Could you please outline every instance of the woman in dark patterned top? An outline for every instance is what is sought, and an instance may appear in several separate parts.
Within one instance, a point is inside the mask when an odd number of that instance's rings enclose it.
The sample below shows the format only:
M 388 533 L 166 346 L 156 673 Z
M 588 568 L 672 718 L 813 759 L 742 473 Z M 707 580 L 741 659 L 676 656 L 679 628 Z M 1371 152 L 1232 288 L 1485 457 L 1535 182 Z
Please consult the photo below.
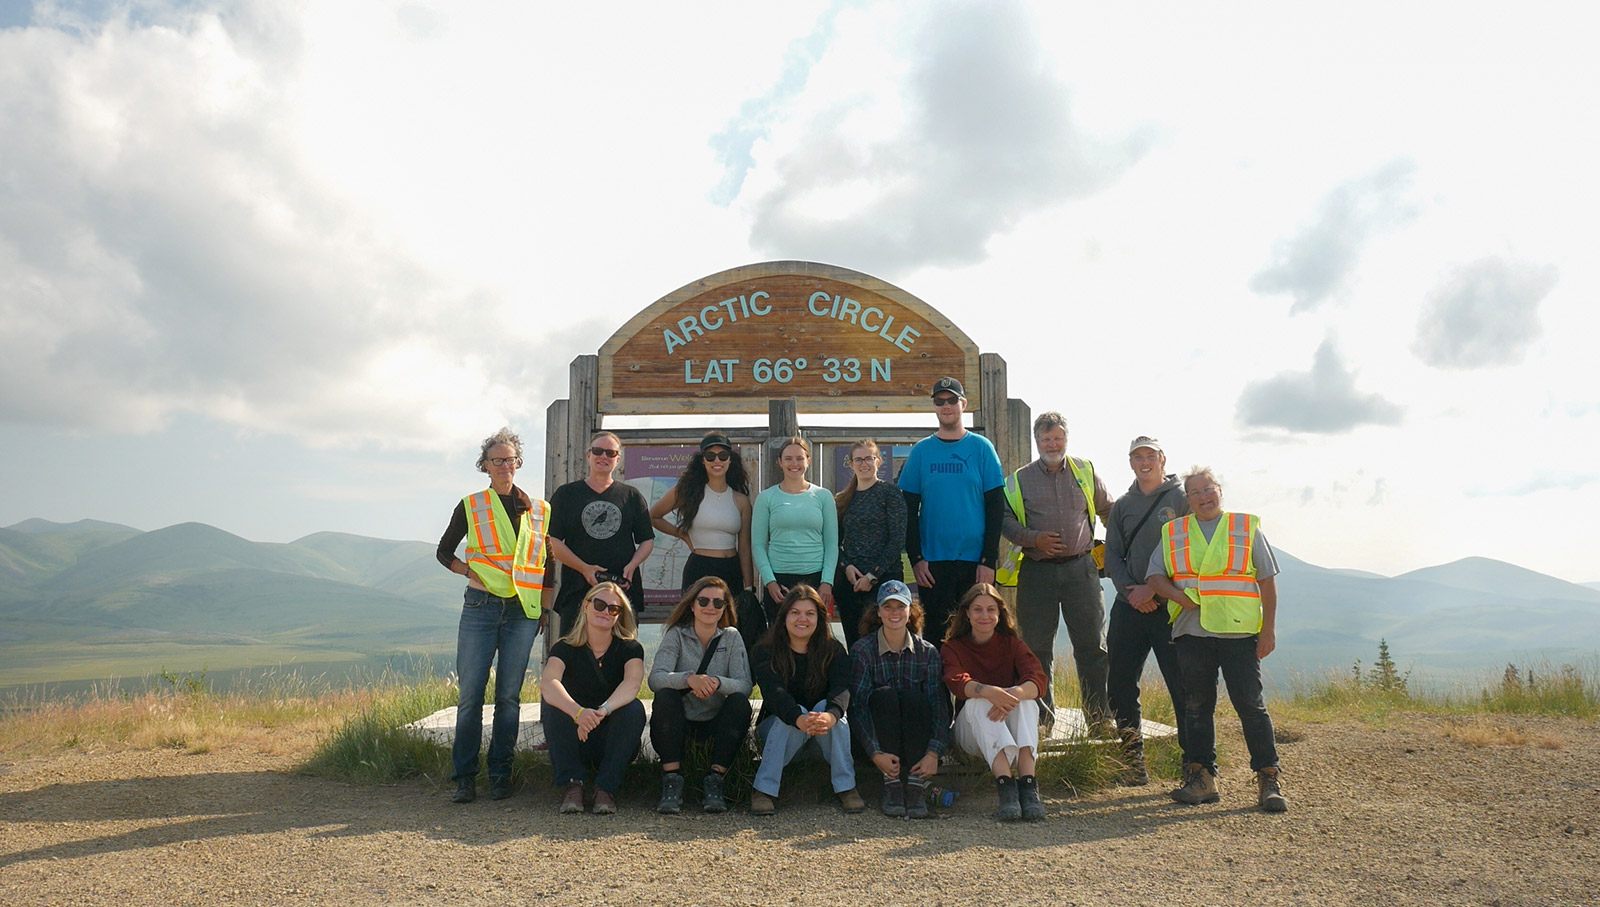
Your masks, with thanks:
M 903 494 L 893 483 L 879 478 L 878 473 L 882 460 L 878 446 L 871 439 L 855 442 L 850 452 L 850 464 L 854 477 L 850 485 L 838 494 L 840 555 L 833 589 L 839 616 L 848 648 L 861 636 L 860 624 L 864 611 L 873 605 L 878 587 L 886 580 L 903 580 L 902 554 L 905 546 L 907 511 Z

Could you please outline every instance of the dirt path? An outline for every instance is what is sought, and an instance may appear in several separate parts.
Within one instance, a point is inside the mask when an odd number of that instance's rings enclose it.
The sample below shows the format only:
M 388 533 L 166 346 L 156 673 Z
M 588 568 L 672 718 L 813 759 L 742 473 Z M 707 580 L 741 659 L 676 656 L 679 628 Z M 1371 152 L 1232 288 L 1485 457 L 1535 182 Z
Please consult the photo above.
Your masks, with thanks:
M 924 822 L 844 815 L 831 806 L 794 806 L 765 821 L 745 815 L 661 817 L 630 800 L 616 817 L 557 816 L 553 790 L 524 790 L 508 801 L 451 805 L 448 790 L 424 784 L 364 788 L 296 775 L 292 759 L 247 753 L 71 752 L 0 765 L 0 905 L 370 904 L 800 904 L 1309 905 L 1360 904 L 1600 905 L 1600 722 L 1495 719 L 1527 738 L 1522 745 L 1464 742 L 1458 724 L 1425 717 L 1385 730 L 1351 724 L 1304 725 L 1282 751 L 1291 812 L 1279 817 L 1256 813 L 1243 767 L 1224 768 L 1222 804 L 1190 808 L 1168 801 L 1165 784 L 1051 801 L 1048 821 L 1032 826 L 995 823 L 991 789 L 975 788 L 946 819 Z M 1224 736 L 1231 753 L 1243 753 L 1242 743 Z

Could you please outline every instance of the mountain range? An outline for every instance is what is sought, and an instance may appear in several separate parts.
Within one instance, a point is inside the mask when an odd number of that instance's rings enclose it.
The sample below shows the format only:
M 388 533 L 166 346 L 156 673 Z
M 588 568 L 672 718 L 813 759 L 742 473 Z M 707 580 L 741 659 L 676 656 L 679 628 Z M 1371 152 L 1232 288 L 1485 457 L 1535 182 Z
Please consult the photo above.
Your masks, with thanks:
M 453 653 L 462 579 L 439 568 L 431 544 L 322 532 L 286 544 L 253 542 L 208 525 L 188 522 L 150 532 L 90 519 L 66 525 L 32 518 L 0 530 L 0 686 L 145 676 L 162 670 L 219 672 L 275 665 L 346 665 L 407 656 L 445 659 Z M 1498 670 L 1509 662 L 1592 662 L 1600 651 L 1600 588 L 1565 581 L 1493 559 L 1470 558 L 1389 577 L 1360 570 L 1320 567 L 1280 551 L 1279 651 L 1268 664 L 1275 673 L 1346 671 L 1357 658 L 1370 663 L 1384 638 L 1398 664 L 1422 674 Z

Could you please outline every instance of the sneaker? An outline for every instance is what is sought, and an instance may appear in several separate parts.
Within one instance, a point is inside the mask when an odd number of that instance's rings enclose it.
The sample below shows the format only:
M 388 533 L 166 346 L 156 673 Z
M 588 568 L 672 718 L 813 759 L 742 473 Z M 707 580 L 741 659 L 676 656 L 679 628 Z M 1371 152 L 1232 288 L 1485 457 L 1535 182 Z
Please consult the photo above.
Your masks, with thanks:
M 663 814 L 679 814 L 682 808 L 684 789 L 684 779 L 681 773 L 673 771 L 664 773 L 662 777 L 662 792 L 657 808 L 657 812 Z
M 726 812 L 728 808 L 724 791 L 725 776 L 715 772 L 709 772 L 703 780 L 703 797 L 702 810 L 706 813 L 721 813 Z
M 559 808 L 560 814 L 581 814 L 584 810 L 584 791 L 582 781 L 573 781 L 568 784 Z
M 1216 775 L 1210 768 L 1197 763 L 1191 763 L 1185 766 L 1185 781 L 1182 787 L 1172 792 L 1171 797 L 1178 802 L 1193 805 L 1218 802 L 1220 797 Z
M 844 812 L 848 814 L 858 814 L 865 810 L 866 804 L 856 788 L 837 793 Z
M 613 795 L 603 790 L 597 790 L 595 794 L 592 813 L 596 815 L 607 815 L 614 814 L 617 810 Z
M 905 783 L 905 816 L 912 819 L 927 819 L 930 815 L 927 803 L 928 785 L 926 779 L 913 777 Z
M 1271 813 L 1282 813 L 1288 811 L 1288 802 L 1281 792 L 1280 783 L 1281 772 L 1278 768 L 1274 768 L 1257 772 L 1258 790 L 1258 805 L 1263 811 Z
M 885 816 L 894 817 L 902 817 L 906 816 L 905 791 L 905 784 L 897 778 L 885 778 L 883 784 L 881 810 Z
M 508 777 L 504 778 L 492 778 L 490 784 L 490 797 L 494 800 L 503 800 L 509 798 L 513 792 L 512 780 Z
M 1016 784 L 1020 806 L 1021 818 L 1027 821 L 1038 821 L 1045 818 L 1046 812 L 1039 795 L 1038 784 L 1036 776 L 1022 776 Z
M 770 816 L 775 814 L 776 810 L 775 800 L 772 796 L 753 789 L 750 796 L 750 811 L 753 816 Z
M 1118 783 L 1124 786 L 1147 786 L 1150 780 L 1145 759 L 1142 735 L 1138 729 L 1129 728 L 1121 731 L 1123 768 L 1117 777 Z
M 458 784 L 452 799 L 453 803 L 470 803 L 476 800 L 476 778 L 463 778 L 458 780 Z
M 1022 817 L 1022 812 L 1019 796 L 1018 785 L 1015 778 L 1009 777 L 996 778 L 998 801 L 997 818 L 1002 821 L 1016 821 Z

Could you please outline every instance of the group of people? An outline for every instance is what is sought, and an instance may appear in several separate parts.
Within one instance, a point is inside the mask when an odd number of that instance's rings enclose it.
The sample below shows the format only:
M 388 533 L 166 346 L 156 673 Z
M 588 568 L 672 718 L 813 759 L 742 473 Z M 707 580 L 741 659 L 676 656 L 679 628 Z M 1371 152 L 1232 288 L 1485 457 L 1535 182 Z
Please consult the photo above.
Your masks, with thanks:
M 1113 503 L 1091 461 L 1067 455 L 1066 420 L 1052 411 L 1034 421 L 1038 458 L 1007 476 L 992 443 L 963 425 L 966 396 L 958 378 L 942 378 L 932 389 L 939 430 L 912 447 L 895 482 L 881 477 L 882 453 L 872 440 L 850 448 L 851 483 L 836 496 L 808 480 L 812 449 L 803 437 L 787 438 L 776 451 L 781 481 L 755 496 L 737 447 L 721 432 L 707 433 L 673 489 L 651 507 L 638 490 L 614 479 L 623 444 L 609 431 L 590 439 L 587 478 L 559 487 L 547 505 L 524 494 L 512 481 L 521 460 L 521 441 L 506 429 L 485 440 L 478 459 L 491 487 L 462 499 L 438 548 L 439 562 L 468 578 L 457 652 L 461 691 L 453 758 L 458 803 L 475 799 L 484 687 L 496 658 L 495 714 L 487 762 L 491 797 L 508 796 L 520 689 L 540 614 L 545 550 L 563 565 L 555 603 L 561 630 L 541 676 L 541 713 L 564 812 L 613 812 L 623 769 L 635 756 L 646 719 L 637 695 L 646 681 L 655 695 L 649 730 L 662 768 L 661 812 L 683 809 L 685 741 L 708 740 L 712 760 L 699 788 L 704 812 L 726 810 L 724 776 L 750 729 L 754 688 L 762 698 L 755 732 L 762 754 L 751 797 L 752 813 L 772 814 L 786 764 L 813 742 L 830 765 L 833 787 L 847 812 L 866 808 L 855 784 L 855 755 L 868 759 L 883 774 L 882 809 L 888 815 L 926 816 L 928 784 L 951 741 L 994 772 L 1002 820 L 1044 817 L 1034 772 L 1041 729 L 1056 720 L 1050 674 L 1058 619 L 1066 621 L 1090 733 L 1120 740 L 1127 784 L 1146 784 L 1139 679 L 1152 652 L 1176 707 L 1185 778 L 1172 797 L 1187 804 L 1218 800 L 1214 720 L 1219 671 L 1242 723 L 1263 810 L 1284 811 L 1271 723 L 1264 705 L 1259 664 L 1275 647 L 1276 561 L 1255 516 L 1221 511 L 1221 484 L 1208 467 L 1169 476 L 1161 442 L 1143 435 L 1129 445 L 1134 484 Z M 680 600 L 669 617 L 647 678 L 628 592 L 658 530 L 689 545 Z M 1093 536 L 1097 518 L 1107 524 L 1103 569 L 1116 588 L 1108 630 Z M 917 595 L 903 582 L 902 552 L 912 565 Z M 832 613 L 841 619 L 845 645 L 827 629 Z M 1016 586 L 1014 612 L 996 583 Z M 598 771 L 586 796 L 586 768 Z

